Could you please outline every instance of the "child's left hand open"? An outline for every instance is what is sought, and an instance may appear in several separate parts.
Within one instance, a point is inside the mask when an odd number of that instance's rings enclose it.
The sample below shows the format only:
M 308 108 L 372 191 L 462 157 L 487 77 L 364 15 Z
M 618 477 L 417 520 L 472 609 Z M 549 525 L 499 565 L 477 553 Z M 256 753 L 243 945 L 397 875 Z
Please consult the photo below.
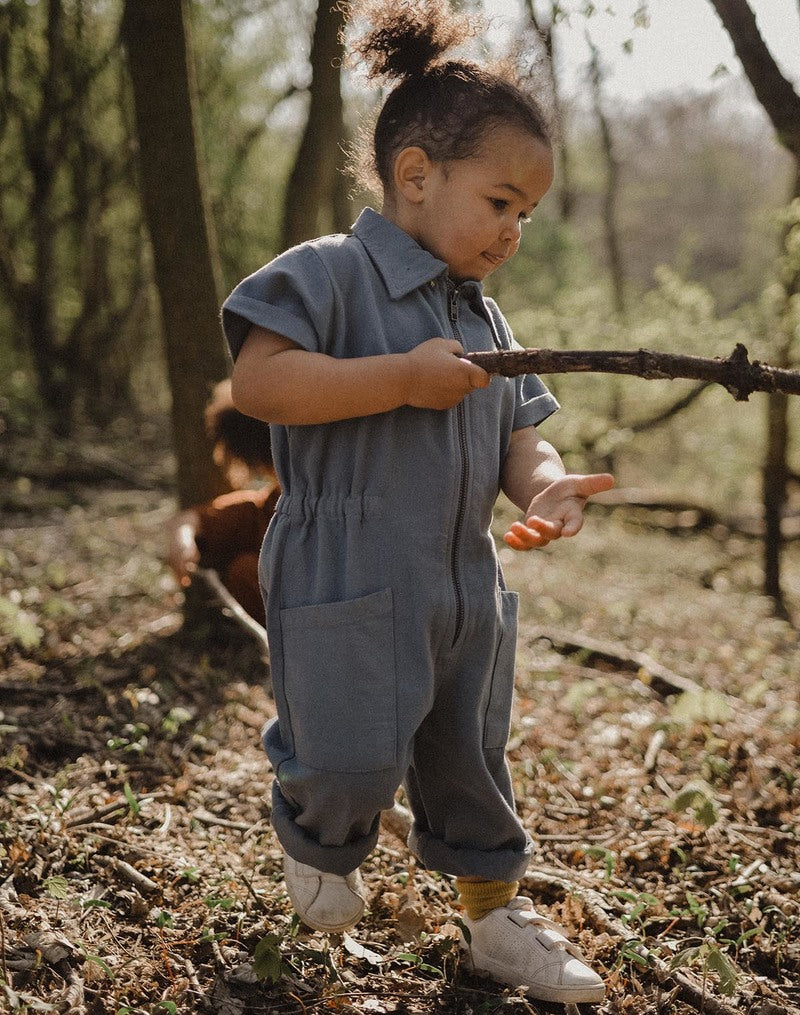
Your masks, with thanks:
M 594 474 L 589 475 L 568 475 L 555 480 L 532 500 L 527 510 L 525 520 L 513 523 L 504 537 L 506 544 L 516 550 L 525 551 L 543 547 L 557 538 L 575 536 L 583 526 L 583 510 L 587 499 L 591 496 L 609 489 L 615 484 L 611 474 Z

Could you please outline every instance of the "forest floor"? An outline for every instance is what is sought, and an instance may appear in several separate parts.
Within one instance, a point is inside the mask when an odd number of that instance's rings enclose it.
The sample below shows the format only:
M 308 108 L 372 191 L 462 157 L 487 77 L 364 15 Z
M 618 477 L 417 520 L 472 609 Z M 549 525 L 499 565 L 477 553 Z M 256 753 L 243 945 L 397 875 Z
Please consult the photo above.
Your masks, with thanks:
M 540 1013 L 565 1010 L 531 1001 L 469 973 L 459 959 L 452 879 L 416 868 L 397 832 L 387 827 L 363 870 L 372 897 L 367 917 L 348 935 L 327 937 L 298 927 L 282 885 L 280 852 L 268 821 L 270 773 L 259 745 L 259 729 L 274 712 L 260 647 L 228 616 L 194 635 L 182 629 L 180 596 L 162 561 L 164 530 L 174 506 L 164 485 L 124 481 L 137 463 L 109 475 L 95 457 L 96 479 L 69 479 L 69 461 L 49 456 L 59 481 L 25 465 L 24 448 L 4 491 L 0 580 L 0 1010 L 102 1013 L 265 1013 L 303 1015 L 322 1013 Z M 696 531 L 685 514 L 595 507 L 580 538 L 525 556 L 502 551 L 509 585 L 523 593 L 516 704 L 509 754 L 518 807 L 537 844 L 524 888 L 542 911 L 563 923 L 607 982 L 607 1001 L 584 1010 L 600 1013 L 800 1014 L 800 641 L 791 624 L 773 618 L 759 586 L 758 543 L 718 526 Z M 790 601 L 800 607 L 800 555 L 792 544 L 785 579 Z

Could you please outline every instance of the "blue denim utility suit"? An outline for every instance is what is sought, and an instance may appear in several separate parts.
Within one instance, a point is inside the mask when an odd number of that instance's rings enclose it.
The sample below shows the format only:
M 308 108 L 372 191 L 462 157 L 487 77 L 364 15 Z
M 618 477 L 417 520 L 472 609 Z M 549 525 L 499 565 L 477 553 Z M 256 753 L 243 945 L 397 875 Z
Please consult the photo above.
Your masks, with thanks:
M 263 741 L 274 770 L 273 823 L 281 844 L 296 860 L 342 876 L 357 868 L 376 843 L 380 811 L 391 806 L 397 787 L 403 782 L 414 819 L 409 846 L 424 866 L 450 873 L 513 881 L 525 871 L 531 842 L 516 815 L 505 754 L 513 692 L 517 594 L 506 591 L 489 526 L 513 429 L 538 424 L 559 406 L 538 378 L 512 379 L 498 377 L 447 411 L 403 407 L 380 414 L 321 425 L 272 426 L 273 456 L 283 492 L 265 539 L 260 561 L 277 717 L 264 728 Z M 476 282 L 452 283 L 445 266 L 394 224 L 367 208 L 348 236 L 331 236 L 293 248 L 240 283 L 223 306 L 223 324 L 234 358 L 253 323 L 283 335 L 304 349 L 343 358 L 406 352 L 432 337 L 453 337 L 469 351 L 513 347 L 506 320 Z

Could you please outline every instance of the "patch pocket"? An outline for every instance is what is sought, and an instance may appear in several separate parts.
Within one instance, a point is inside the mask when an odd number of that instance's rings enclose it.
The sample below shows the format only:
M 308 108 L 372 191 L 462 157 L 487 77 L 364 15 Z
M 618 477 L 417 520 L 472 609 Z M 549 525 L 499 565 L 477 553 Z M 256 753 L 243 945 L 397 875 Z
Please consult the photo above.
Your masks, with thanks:
M 508 740 L 514 691 L 515 662 L 519 595 L 515 592 L 501 591 L 500 635 L 495 658 L 484 722 L 483 747 L 487 750 L 504 749 Z
M 371 772 L 396 765 L 396 685 L 393 600 L 390 588 L 367 596 L 347 601 L 281 610 L 281 631 L 283 647 L 283 682 L 296 758 L 309 767 L 335 772 Z

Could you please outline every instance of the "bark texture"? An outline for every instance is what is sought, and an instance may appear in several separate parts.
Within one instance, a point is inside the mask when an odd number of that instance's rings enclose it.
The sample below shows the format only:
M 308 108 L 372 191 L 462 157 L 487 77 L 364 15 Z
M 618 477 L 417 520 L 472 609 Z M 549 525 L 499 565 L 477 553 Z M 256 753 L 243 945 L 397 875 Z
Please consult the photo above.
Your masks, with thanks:
M 184 7 L 181 0 L 125 0 L 122 30 L 133 88 L 139 155 L 141 196 L 152 245 L 155 278 L 160 298 L 170 391 L 179 501 L 182 507 L 207 501 L 227 487 L 212 459 L 212 449 L 205 432 L 204 411 L 213 385 L 227 374 L 228 368 L 219 321 L 221 287 L 213 228 L 208 212 L 194 130 L 194 91 Z
M 634 351 L 601 351 L 530 349 L 512 351 L 467 353 L 464 357 L 491 373 L 512 377 L 528 373 L 544 373 L 591 372 L 632 375 L 650 379 L 691 379 L 721 384 L 738 400 L 745 402 L 754 391 L 779 392 L 800 395 L 800 371 L 778 368 L 750 360 L 745 346 L 738 344 L 727 359 L 711 359 L 686 355 L 662 353 L 641 349 Z

